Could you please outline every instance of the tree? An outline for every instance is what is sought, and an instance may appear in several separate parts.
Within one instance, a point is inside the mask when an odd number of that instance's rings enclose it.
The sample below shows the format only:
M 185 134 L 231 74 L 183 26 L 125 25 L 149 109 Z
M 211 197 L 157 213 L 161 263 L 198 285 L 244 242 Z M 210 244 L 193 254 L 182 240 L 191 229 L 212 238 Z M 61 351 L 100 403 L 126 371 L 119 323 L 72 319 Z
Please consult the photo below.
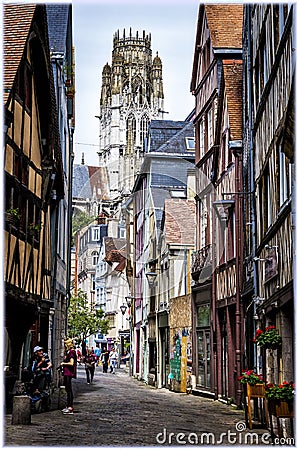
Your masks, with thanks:
M 76 233 L 86 226 L 93 222 L 95 219 L 95 217 L 91 216 L 85 211 L 76 210 L 73 214 L 72 219 L 72 239 L 74 240 Z
M 71 297 L 68 312 L 68 325 L 69 335 L 77 339 L 82 342 L 82 354 L 86 355 L 86 338 L 96 333 L 107 334 L 109 330 L 109 321 L 103 318 L 104 314 L 103 310 L 93 310 L 88 302 L 86 293 L 81 290 L 78 290 L 77 295 Z

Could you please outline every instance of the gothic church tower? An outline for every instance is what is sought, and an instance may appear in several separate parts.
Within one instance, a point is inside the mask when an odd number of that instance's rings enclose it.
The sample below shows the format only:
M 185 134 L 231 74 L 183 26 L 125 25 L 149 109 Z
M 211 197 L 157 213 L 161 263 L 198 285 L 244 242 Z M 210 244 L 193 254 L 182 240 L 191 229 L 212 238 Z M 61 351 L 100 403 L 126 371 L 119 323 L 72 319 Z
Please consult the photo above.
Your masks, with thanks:
M 130 193 L 134 183 L 135 177 L 143 161 L 144 149 L 144 140 L 147 134 L 148 126 L 151 119 L 163 119 L 164 100 L 162 74 L 162 63 L 158 54 L 152 59 L 151 40 L 151 35 L 146 35 L 144 30 L 141 38 L 137 33 L 133 38 L 131 28 L 128 37 L 124 29 L 123 38 L 116 31 L 113 40 L 112 62 L 111 66 L 107 63 L 104 67 L 102 73 L 102 83 L 100 105 L 100 140 L 99 161 L 100 165 L 107 167 L 111 199 L 119 200 Z

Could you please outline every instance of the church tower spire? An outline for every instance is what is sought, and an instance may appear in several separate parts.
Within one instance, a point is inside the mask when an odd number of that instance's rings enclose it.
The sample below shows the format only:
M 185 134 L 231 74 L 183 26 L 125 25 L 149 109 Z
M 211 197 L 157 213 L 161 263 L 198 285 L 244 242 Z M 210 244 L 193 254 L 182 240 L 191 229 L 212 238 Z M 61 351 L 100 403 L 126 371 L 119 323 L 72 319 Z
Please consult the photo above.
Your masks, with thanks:
M 108 170 L 109 185 L 111 197 L 116 199 L 129 194 L 133 186 L 136 173 L 142 164 L 144 152 L 144 140 L 146 136 L 150 119 L 163 119 L 164 100 L 162 72 L 162 62 L 158 54 L 152 59 L 151 38 L 150 34 L 136 32 L 135 37 L 131 27 L 128 34 L 124 28 L 122 35 L 117 31 L 113 37 L 112 63 L 104 66 L 102 73 L 102 80 L 100 104 L 100 149 L 99 153 L 100 165 L 105 165 Z

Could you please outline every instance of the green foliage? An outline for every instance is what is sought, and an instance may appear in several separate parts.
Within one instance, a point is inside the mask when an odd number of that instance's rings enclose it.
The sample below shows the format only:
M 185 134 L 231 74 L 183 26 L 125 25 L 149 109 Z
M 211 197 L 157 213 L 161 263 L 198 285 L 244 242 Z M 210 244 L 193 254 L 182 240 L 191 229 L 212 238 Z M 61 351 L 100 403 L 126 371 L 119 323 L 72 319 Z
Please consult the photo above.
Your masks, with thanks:
M 21 216 L 20 212 L 18 208 L 11 208 L 7 210 L 6 209 L 6 213 L 19 220 L 20 220 Z
M 95 220 L 95 218 L 90 216 L 85 211 L 81 211 L 77 210 L 76 211 L 73 215 L 72 220 L 72 232 L 73 236 L 81 229 L 83 228 Z
M 254 336 L 253 342 L 257 344 L 259 346 L 266 348 L 278 348 L 282 343 L 282 338 L 279 334 L 277 329 L 273 326 L 267 326 L 264 331 L 260 329 L 257 329 L 255 337 Z
M 68 310 L 68 331 L 69 335 L 73 337 L 78 336 L 78 338 L 85 342 L 86 338 L 96 333 L 107 334 L 109 330 L 109 321 L 103 318 L 104 314 L 103 310 L 92 310 L 87 300 L 87 295 L 81 290 L 79 290 L 76 297 L 71 297 L 70 302 Z
M 243 372 L 241 376 L 238 377 L 238 382 L 239 380 L 241 384 L 247 384 L 254 385 L 258 383 L 263 383 L 263 379 L 262 375 L 255 374 L 253 370 L 248 370 L 244 372 Z
M 267 384 L 266 386 L 266 390 L 265 394 L 267 399 L 281 400 L 286 401 L 290 401 L 294 399 L 295 392 L 294 389 L 294 385 L 295 384 L 284 381 L 283 383 L 279 385 L 275 385 L 271 383 Z

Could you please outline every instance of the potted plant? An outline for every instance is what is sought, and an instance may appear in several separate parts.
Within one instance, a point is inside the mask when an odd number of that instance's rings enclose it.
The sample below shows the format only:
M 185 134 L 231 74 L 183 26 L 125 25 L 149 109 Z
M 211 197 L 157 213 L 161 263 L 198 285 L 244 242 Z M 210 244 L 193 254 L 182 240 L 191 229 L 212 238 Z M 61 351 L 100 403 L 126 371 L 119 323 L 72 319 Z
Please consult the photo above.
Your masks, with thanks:
M 275 384 L 269 383 L 266 385 L 266 389 L 265 394 L 268 401 L 270 414 L 272 414 L 278 417 L 293 417 L 293 408 L 295 392 L 295 388 L 294 383 L 285 381 L 281 384 Z
M 241 384 L 248 384 L 253 386 L 254 385 L 263 383 L 263 376 L 261 375 L 256 374 L 253 370 L 246 370 L 248 371 L 244 371 L 241 376 L 238 377 L 238 382 L 239 380 Z
M 282 338 L 279 334 L 278 330 L 273 326 L 269 326 L 264 329 L 266 330 L 257 329 L 253 342 L 257 344 L 259 346 L 267 349 L 275 349 L 280 347 L 282 343 Z
M 242 375 L 238 377 L 238 381 L 242 384 L 247 386 L 247 394 L 250 396 L 264 396 L 264 388 L 265 390 L 263 376 L 255 373 L 253 370 L 247 370 L 242 373 Z

